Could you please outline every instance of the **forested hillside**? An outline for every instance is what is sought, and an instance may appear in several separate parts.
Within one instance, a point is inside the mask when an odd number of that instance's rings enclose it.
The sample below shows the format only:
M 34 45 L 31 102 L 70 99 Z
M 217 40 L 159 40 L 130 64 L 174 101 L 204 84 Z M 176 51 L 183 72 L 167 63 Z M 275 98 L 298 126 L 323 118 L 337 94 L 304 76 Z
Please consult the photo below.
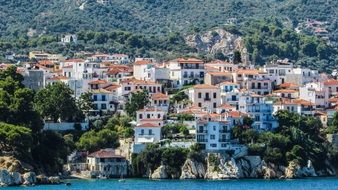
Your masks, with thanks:
M 0 30 L 2 36 L 10 37 L 25 34 L 31 29 L 33 34 L 35 29 L 38 34 L 43 32 L 48 33 L 57 33 L 74 32 L 82 30 L 88 30 L 103 31 L 115 29 L 148 34 L 160 34 L 172 32 L 188 32 L 194 29 L 205 30 L 217 26 L 222 26 L 230 18 L 236 18 L 238 22 L 244 21 L 248 19 L 256 18 L 260 19 L 272 16 L 277 17 L 289 24 L 295 25 L 300 21 L 309 18 L 325 21 L 330 21 L 332 30 L 336 28 L 338 15 L 336 8 L 338 7 L 338 1 L 334 0 L 248 0 L 244 1 L 236 0 L 133 0 L 111 0 L 111 5 L 103 5 L 96 3 L 96 0 L 18 0 L 12 1 L 0 0 Z

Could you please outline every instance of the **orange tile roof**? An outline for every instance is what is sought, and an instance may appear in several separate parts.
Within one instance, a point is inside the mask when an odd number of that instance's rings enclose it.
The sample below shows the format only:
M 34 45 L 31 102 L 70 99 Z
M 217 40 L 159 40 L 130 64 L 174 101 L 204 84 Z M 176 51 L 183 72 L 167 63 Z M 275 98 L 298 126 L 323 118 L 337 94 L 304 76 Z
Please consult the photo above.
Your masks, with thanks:
M 311 102 L 306 100 L 300 99 L 296 99 L 292 100 L 284 99 L 283 102 L 285 104 L 292 104 L 301 105 L 308 106 L 312 106 L 315 105 Z
M 338 80 L 328 80 L 324 82 L 324 85 L 338 85 Z
M 233 75 L 229 72 L 210 72 L 206 73 L 214 76 L 230 76 L 228 75 L 232 76 Z
M 142 124 L 135 127 L 159 127 L 161 126 L 151 123 L 146 123 Z
M 236 108 L 228 104 L 223 104 L 221 105 L 217 108 L 226 109 L 234 109 Z
M 107 81 L 105 80 L 97 79 L 99 80 L 92 81 L 87 84 L 93 85 L 91 84 L 107 84 Z
M 137 61 L 133 64 L 136 65 L 145 65 L 152 64 L 152 61 L 148 60 L 141 60 Z
M 174 61 L 176 61 L 181 64 L 187 63 L 192 64 L 202 64 L 204 63 L 203 60 L 202 60 L 195 58 L 179 58 Z
M 150 81 L 140 80 L 133 78 L 129 79 L 126 79 L 122 81 L 121 80 L 121 84 L 130 83 L 128 84 L 141 85 L 161 85 L 158 83 Z
M 198 84 L 192 87 L 195 89 L 219 89 L 215 86 L 206 84 Z
M 48 79 L 51 80 L 67 80 L 68 78 L 69 77 L 61 76 L 55 76 L 51 78 Z
M 259 75 L 257 74 L 261 73 L 261 71 L 253 69 L 239 69 L 235 72 L 238 74 L 254 75 Z
M 156 100 L 168 100 L 169 98 L 169 96 L 165 94 L 161 93 L 155 93 L 157 94 L 152 94 L 151 97 L 151 99 Z
M 113 85 L 110 85 L 106 87 L 104 87 L 104 89 L 110 91 L 115 90 L 120 87 L 120 85 L 116 85 L 112 84 Z
M 274 93 L 297 93 L 298 91 L 299 90 L 287 89 L 279 89 L 281 90 L 276 90 L 272 92 Z
M 223 82 L 218 84 L 219 85 L 237 85 L 239 84 L 232 82 L 227 81 Z
M 298 85 L 293 83 L 283 83 L 278 86 L 281 88 L 285 88 L 298 87 Z
M 83 59 L 69 59 L 62 61 L 67 63 L 71 62 L 85 62 L 85 60 Z
M 228 115 L 229 117 L 238 118 L 242 117 L 244 114 L 238 111 L 232 111 L 228 112 Z
M 42 60 L 38 61 L 38 64 L 43 65 L 54 65 L 54 63 L 52 61 L 48 60 Z

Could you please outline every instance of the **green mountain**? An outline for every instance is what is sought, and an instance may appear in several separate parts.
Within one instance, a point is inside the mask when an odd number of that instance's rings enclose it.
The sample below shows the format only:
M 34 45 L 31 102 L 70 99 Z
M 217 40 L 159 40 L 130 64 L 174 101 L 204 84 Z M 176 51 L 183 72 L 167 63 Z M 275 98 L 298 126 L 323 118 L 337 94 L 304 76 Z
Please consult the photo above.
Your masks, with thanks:
M 116 29 L 133 32 L 148 34 L 165 34 L 173 31 L 188 32 L 194 29 L 205 30 L 218 26 L 224 25 L 229 18 L 235 18 L 240 22 L 255 18 L 261 19 L 273 16 L 287 22 L 293 26 L 296 26 L 298 22 L 310 18 L 329 22 L 335 29 L 337 25 L 338 11 L 337 12 L 338 0 L 247 0 L 243 1 L 239 0 L 110 0 L 110 5 L 102 5 L 93 0 L 0 0 L 0 32 L 3 37 L 14 37 L 20 34 L 25 34 L 30 30 L 32 34 L 48 33 L 71 33 L 83 30 L 105 31 Z

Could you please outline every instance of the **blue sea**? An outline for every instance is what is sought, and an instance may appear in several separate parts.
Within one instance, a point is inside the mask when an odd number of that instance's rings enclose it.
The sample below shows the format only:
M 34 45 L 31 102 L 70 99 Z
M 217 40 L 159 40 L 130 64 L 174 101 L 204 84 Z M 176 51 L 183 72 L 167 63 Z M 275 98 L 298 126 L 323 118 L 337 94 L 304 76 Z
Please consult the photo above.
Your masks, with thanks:
M 338 190 L 338 178 L 310 178 L 308 179 L 282 180 L 226 180 L 218 181 L 196 180 L 158 180 L 136 179 L 128 179 L 124 182 L 120 182 L 117 180 L 68 180 L 72 185 L 67 187 L 65 184 L 57 185 L 45 185 L 30 187 L 10 187 L 0 188 L 2 190 L 53 190 L 129 190 L 199 190 L 240 190 Z

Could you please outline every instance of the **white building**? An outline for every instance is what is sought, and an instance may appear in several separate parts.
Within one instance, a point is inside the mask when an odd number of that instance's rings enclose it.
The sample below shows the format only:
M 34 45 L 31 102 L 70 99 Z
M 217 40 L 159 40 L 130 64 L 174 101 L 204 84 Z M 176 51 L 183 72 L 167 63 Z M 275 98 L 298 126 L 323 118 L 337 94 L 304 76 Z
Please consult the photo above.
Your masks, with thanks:
M 324 108 L 328 107 L 329 103 L 328 101 L 329 97 L 329 90 L 322 83 L 316 82 L 318 83 L 307 83 L 306 85 L 299 88 L 299 98 L 305 100 L 306 100 L 312 103 L 317 107 L 315 108 Z
M 202 84 L 198 84 L 200 85 L 196 85 L 189 89 L 188 94 L 189 92 L 189 98 L 193 103 L 193 105 L 197 106 L 204 109 L 209 112 L 216 112 L 216 108 L 221 105 L 220 91 L 218 87 L 210 85 Z
M 204 71 L 205 73 L 204 66 L 204 62 L 201 60 L 193 58 L 186 58 L 188 59 L 183 58 L 180 58 L 173 60 L 168 63 L 169 73 L 169 78 L 172 82 L 173 87 L 182 87 L 183 85 L 192 84 L 202 84 L 204 80 Z
M 253 118 L 254 122 L 251 126 L 257 130 L 272 130 L 278 127 L 278 123 L 276 119 L 273 116 L 273 105 L 272 101 L 267 101 L 263 96 L 252 94 L 243 94 L 243 95 L 239 97 L 239 110 L 240 112 L 248 114 L 251 118 Z
M 64 43 L 77 43 L 77 36 L 74 34 L 68 34 L 70 35 L 65 35 L 62 39 L 61 37 L 61 42 Z

